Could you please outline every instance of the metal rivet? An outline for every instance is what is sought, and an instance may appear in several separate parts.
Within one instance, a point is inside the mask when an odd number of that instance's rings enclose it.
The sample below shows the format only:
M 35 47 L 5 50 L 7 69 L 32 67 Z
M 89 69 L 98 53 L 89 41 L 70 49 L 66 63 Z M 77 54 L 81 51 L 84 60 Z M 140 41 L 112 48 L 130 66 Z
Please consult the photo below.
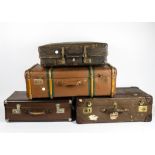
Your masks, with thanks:
M 42 89 L 42 91 L 45 91 L 46 90 L 44 86 Z
M 72 120 L 72 118 L 68 118 L 68 121 L 71 122 Z
M 79 98 L 79 102 L 82 102 L 84 100 L 80 99 Z
M 55 50 L 55 54 L 58 54 L 60 52 L 57 50 Z

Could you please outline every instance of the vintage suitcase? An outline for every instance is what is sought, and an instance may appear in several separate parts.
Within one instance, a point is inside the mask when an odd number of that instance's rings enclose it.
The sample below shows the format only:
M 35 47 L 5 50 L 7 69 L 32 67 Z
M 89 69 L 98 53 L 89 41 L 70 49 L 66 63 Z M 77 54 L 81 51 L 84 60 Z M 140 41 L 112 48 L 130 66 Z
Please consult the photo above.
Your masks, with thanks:
M 98 65 L 103 64 L 107 61 L 108 47 L 107 43 L 89 42 L 68 42 L 64 43 L 57 43 L 49 44 L 41 46 L 38 48 L 41 65 L 48 67 L 57 66 L 66 66 L 93 65 Z
M 41 99 L 33 100 L 29 100 L 26 95 L 26 92 L 24 91 L 15 91 L 8 99 L 4 101 L 5 109 L 5 117 L 6 121 L 13 122 L 11 121 L 17 122 L 24 121 L 28 122 L 26 121 L 71 121 L 75 119 L 73 116 L 74 116 L 74 112 L 72 106 L 72 99 L 67 98 L 51 99 L 45 99 L 39 100 Z
M 105 66 L 89 67 L 71 67 L 49 68 L 44 68 L 37 64 L 32 67 L 25 72 L 25 76 L 27 89 L 27 95 L 29 99 L 36 98 L 46 98 L 50 97 L 51 98 L 55 97 L 80 96 L 111 96 L 113 97 L 115 93 L 116 81 L 116 69 L 110 65 L 109 64 L 103 65 Z
M 138 88 L 136 87 L 130 87 L 128 88 L 117 88 L 116 91 L 116 96 L 113 98 L 105 98 L 101 97 L 93 98 L 83 97 L 79 97 L 77 98 L 76 107 L 76 119 L 77 123 L 82 124 L 87 123 L 116 122 L 139 122 L 137 121 L 144 122 L 148 122 L 152 120 L 152 104 L 153 100 L 152 96 L 149 95 L 144 92 Z

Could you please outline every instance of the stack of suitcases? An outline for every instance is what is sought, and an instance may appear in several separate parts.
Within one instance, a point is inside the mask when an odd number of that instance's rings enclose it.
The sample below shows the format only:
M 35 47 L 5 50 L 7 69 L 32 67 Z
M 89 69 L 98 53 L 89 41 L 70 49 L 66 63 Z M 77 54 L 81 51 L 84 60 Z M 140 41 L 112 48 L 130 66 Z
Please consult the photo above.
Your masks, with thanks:
M 151 121 L 152 117 L 152 105 L 153 101 L 152 96 L 144 92 L 137 87 L 128 87 L 116 88 L 116 81 L 117 71 L 115 67 L 107 63 L 108 47 L 107 43 L 89 42 L 77 42 L 73 43 L 59 43 L 44 45 L 39 47 L 39 54 L 41 63 L 33 66 L 25 71 L 26 91 L 16 91 L 8 98 L 4 101 L 5 109 L 5 117 L 7 121 L 55 121 L 75 121 L 80 124 L 89 123 L 114 122 L 139 122 L 137 121 L 146 122 Z

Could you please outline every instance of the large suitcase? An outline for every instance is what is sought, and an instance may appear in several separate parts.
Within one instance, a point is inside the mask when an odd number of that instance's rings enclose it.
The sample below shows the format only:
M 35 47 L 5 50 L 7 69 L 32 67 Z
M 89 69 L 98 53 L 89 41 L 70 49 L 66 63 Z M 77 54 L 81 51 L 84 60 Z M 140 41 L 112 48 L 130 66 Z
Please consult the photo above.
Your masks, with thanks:
M 29 99 L 36 98 L 46 98 L 50 97 L 51 98 L 55 97 L 80 96 L 111 96 L 113 97 L 115 93 L 116 81 L 116 69 L 110 65 L 109 64 L 103 65 L 105 66 L 89 67 L 71 67 L 49 68 L 44 68 L 37 64 L 25 72 L 25 76 L 27 89 L 27 95 Z
M 41 99 L 33 100 L 29 100 L 26 96 L 26 92 L 24 91 L 16 91 L 6 100 L 4 101 L 5 109 L 5 117 L 6 121 L 12 122 L 12 121 L 16 122 L 27 121 L 70 121 L 74 120 L 74 112 L 72 104 L 72 99 L 67 98 L 57 99 L 45 99 L 39 100 Z
M 87 123 L 91 123 L 112 122 L 139 122 L 137 121 L 143 122 L 147 122 L 151 121 L 152 117 L 152 104 L 153 100 L 152 97 L 136 87 L 130 87 L 128 88 L 117 88 L 116 91 L 116 95 L 114 98 L 110 98 L 96 97 L 98 98 L 79 97 L 77 98 L 76 113 L 76 119 L 77 123 L 82 124 Z
M 103 64 L 107 61 L 108 47 L 107 43 L 89 42 L 68 42 L 64 43 L 57 43 L 49 44 L 41 46 L 38 48 L 41 65 L 48 67 L 55 66 L 66 66 L 93 65 L 98 65 Z

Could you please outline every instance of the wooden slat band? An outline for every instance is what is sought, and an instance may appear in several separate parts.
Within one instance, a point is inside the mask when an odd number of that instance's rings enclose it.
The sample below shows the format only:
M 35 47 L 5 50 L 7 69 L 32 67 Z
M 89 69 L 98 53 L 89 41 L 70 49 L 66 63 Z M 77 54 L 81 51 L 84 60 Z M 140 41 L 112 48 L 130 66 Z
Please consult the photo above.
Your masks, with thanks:
M 53 94 L 52 91 L 53 93 L 52 80 L 52 76 L 51 69 L 49 69 L 49 90 L 50 98 L 53 98 Z
M 32 99 L 32 90 L 31 85 L 30 72 L 28 70 L 26 74 L 27 74 L 26 80 L 27 86 L 27 95 L 29 99 Z
M 112 73 L 111 76 L 112 80 L 111 78 L 111 96 L 112 98 L 115 94 L 116 88 L 116 69 L 113 67 L 112 66 L 111 73 Z
M 93 71 L 93 67 L 90 67 L 90 90 L 91 88 L 90 94 L 92 98 L 94 95 L 94 82 Z

